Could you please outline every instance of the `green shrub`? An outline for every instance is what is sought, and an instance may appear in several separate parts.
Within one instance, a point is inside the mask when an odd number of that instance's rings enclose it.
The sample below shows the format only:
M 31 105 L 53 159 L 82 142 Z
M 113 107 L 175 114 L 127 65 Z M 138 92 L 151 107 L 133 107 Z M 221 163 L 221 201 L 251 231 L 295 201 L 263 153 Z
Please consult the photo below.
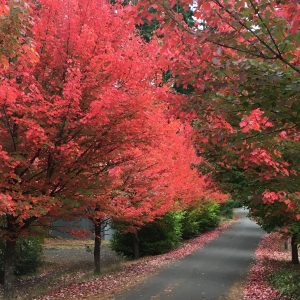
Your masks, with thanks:
M 210 230 L 218 226 L 220 221 L 220 206 L 217 204 L 211 203 L 201 203 L 199 207 L 189 209 L 185 212 L 183 220 L 182 228 L 183 239 L 188 239 L 196 236 L 203 232 Z
M 140 256 L 155 255 L 167 252 L 179 245 L 182 239 L 182 225 L 181 221 L 183 217 L 183 212 L 169 212 L 164 217 L 160 218 L 153 222 L 149 223 L 144 226 L 138 231 L 139 246 Z M 113 226 L 118 229 L 115 233 L 111 244 L 113 249 L 118 253 L 126 256 L 131 258 L 134 257 L 134 235 L 131 233 L 123 233 L 118 226 Z
M 295 300 L 299 299 L 300 295 L 300 272 L 299 270 L 295 270 L 288 268 L 289 269 L 284 269 L 271 274 L 269 279 L 271 283 L 274 287 L 277 290 L 283 295 Z
M 147 224 L 139 230 L 138 234 L 139 244 L 139 251 L 141 256 L 165 253 L 178 246 L 182 239 L 188 239 L 210 230 L 218 226 L 221 218 L 220 211 L 220 205 L 218 204 L 207 202 L 209 203 L 201 203 L 201 206 L 182 212 L 175 212 L 169 213 L 154 222 Z M 130 258 L 134 257 L 134 250 L 135 238 L 132 233 L 126 233 L 122 232 L 122 224 L 115 224 L 114 228 L 116 229 L 111 245 L 116 252 Z
M 183 239 L 189 239 L 198 235 L 199 235 L 200 231 L 199 218 L 200 220 L 201 214 L 201 208 L 193 208 L 195 209 L 191 209 L 184 212 L 184 217 L 182 223 L 182 235 Z
M 194 237 L 198 235 L 202 232 L 203 232 L 202 227 L 200 223 L 203 218 L 203 211 L 204 207 L 195 207 L 197 208 L 192 208 L 186 211 L 185 211 L 183 220 L 182 221 L 182 238 L 185 239 L 189 239 Z
M 214 204 L 209 204 L 204 206 L 201 210 L 201 212 L 199 215 L 199 232 L 205 232 L 215 228 L 219 225 L 220 221 L 220 208 L 219 204 L 213 203 Z
M 110 244 L 111 248 L 116 252 L 119 254 L 129 258 L 133 258 L 134 256 L 134 235 L 131 233 L 126 233 L 121 231 L 122 229 L 123 228 L 118 225 L 120 224 L 114 224 L 114 232 L 112 240 Z
M 243 203 L 239 200 L 232 200 L 233 202 L 233 208 L 241 208 L 243 205 Z
M 221 216 L 226 217 L 224 218 L 232 219 L 233 217 L 233 209 L 236 208 L 241 207 L 241 203 L 239 201 L 235 201 L 230 199 L 224 203 L 220 204 L 220 210 Z
M 182 224 L 183 212 L 173 212 L 167 214 L 162 218 L 153 223 L 147 224 L 140 232 L 139 236 L 141 243 L 141 249 L 145 255 L 153 255 L 167 252 L 172 249 L 178 246 L 182 239 Z
M 42 239 L 34 237 L 28 237 L 26 238 L 20 238 L 17 243 L 16 263 L 15 274 L 18 275 L 26 275 L 35 273 L 37 269 L 41 263 L 42 255 Z M 4 257 L 5 245 L 4 241 L 0 241 L 0 278 L 3 282 L 4 266 Z

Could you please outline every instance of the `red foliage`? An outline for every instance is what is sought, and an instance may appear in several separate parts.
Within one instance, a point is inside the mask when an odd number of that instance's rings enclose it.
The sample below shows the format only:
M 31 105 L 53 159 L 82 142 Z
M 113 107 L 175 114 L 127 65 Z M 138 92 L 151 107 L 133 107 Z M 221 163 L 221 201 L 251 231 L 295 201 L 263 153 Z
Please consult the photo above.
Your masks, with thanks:
M 188 9 L 191 1 L 165 1 L 141 0 L 140 5 L 139 16 L 136 21 L 142 23 L 144 19 L 157 19 L 160 24 L 155 36 L 159 41 L 163 65 L 173 74 L 168 83 L 186 86 L 191 85 L 194 89 L 193 93 L 187 97 L 178 97 L 175 102 L 176 113 L 182 118 L 194 122 L 196 130 L 194 139 L 198 152 L 209 153 L 221 148 L 225 154 L 213 160 L 215 164 L 224 168 L 238 167 L 262 182 L 297 174 L 293 167 L 288 163 L 277 146 L 277 141 L 299 141 L 299 127 L 296 121 L 290 123 L 289 118 L 282 117 L 279 121 L 270 104 L 269 111 L 263 111 L 264 104 L 262 99 L 256 98 L 254 81 L 252 96 L 247 89 L 243 90 L 243 85 L 247 87 L 247 71 L 253 66 L 270 65 L 270 69 L 289 71 L 292 77 L 299 75 L 299 44 L 297 38 L 300 4 L 296 1 L 244 1 L 202 0 L 193 2 L 194 27 L 189 25 L 184 18 L 181 8 Z M 297 102 L 289 106 L 289 115 L 298 116 Z M 268 143 L 262 143 L 265 136 L 270 136 Z M 189 106 L 189 110 L 179 111 L 183 107 Z M 261 134 L 261 141 L 254 141 Z M 242 99 L 246 99 L 247 105 L 244 105 Z M 191 101 L 188 106 L 186 98 Z M 209 165 L 211 170 L 215 166 Z
M 210 180 L 190 167 L 198 160 L 187 135 L 179 122 L 166 117 L 167 107 L 163 101 L 173 97 L 168 87 L 161 84 L 161 69 L 165 67 L 163 57 L 158 65 L 158 42 L 144 43 L 135 31 L 135 20 L 131 17 L 136 7 L 117 5 L 113 7 L 101 0 L 44 0 L 12 3 L 10 9 L 2 5 L 3 17 L 2 22 L 7 22 L 8 34 L 2 38 L 9 51 L 1 53 L 0 96 L 0 201 L 0 213 L 13 228 L 14 237 L 33 222 L 49 216 L 84 213 L 96 221 L 108 215 L 132 221 L 136 225 L 147 222 L 171 209 L 186 205 L 209 194 Z M 18 6 L 22 12 L 12 24 L 12 13 Z M 12 231 L 3 229 L 2 235 L 11 235 Z
M 274 233 L 276 234 L 267 235 L 262 241 L 256 251 L 256 260 L 249 272 L 246 286 L 244 290 L 244 300 L 262 300 L 260 299 L 268 300 L 276 300 L 274 299 L 283 300 L 288 300 L 288 298 L 282 295 L 271 286 L 267 279 L 269 275 L 280 270 L 280 261 L 287 261 L 289 256 L 288 253 L 282 250 L 283 246 L 282 247 L 283 241 L 278 233 Z
M 262 130 L 273 126 L 273 125 L 270 121 L 269 122 L 267 117 L 262 117 L 263 113 L 260 109 L 256 109 L 252 111 L 249 116 L 243 116 L 243 118 L 241 122 L 240 123 L 241 131 L 245 133 L 249 132 L 251 130 L 258 131 L 262 131 Z
M 99 194 L 86 203 L 87 216 L 94 220 L 100 221 L 109 216 L 117 220 L 125 222 L 129 225 L 127 230 L 133 230 L 137 227 L 149 222 L 171 210 L 182 209 L 188 206 L 193 205 L 200 200 L 207 198 L 223 201 L 227 197 L 218 191 L 209 177 L 200 175 L 195 164 L 200 160 L 196 155 L 186 131 L 179 122 L 163 123 L 163 118 L 161 118 L 161 122 L 157 124 L 158 128 L 156 133 L 153 137 L 152 143 L 147 145 L 142 148 L 134 148 L 130 149 L 131 154 L 135 153 L 134 157 L 113 168 L 109 172 L 109 180 L 111 184 L 106 186 L 104 194 Z M 80 206 L 80 211 L 84 208 Z M 91 210 L 92 206 L 96 210 Z

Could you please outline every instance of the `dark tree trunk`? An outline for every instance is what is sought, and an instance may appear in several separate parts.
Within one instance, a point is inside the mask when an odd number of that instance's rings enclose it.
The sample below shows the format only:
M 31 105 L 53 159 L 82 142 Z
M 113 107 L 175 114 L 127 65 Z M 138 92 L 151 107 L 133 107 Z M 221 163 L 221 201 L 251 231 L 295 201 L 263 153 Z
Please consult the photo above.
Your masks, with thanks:
M 134 258 L 137 259 L 140 257 L 139 241 L 138 233 L 136 232 L 133 233 L 134 237 L 133 249 L 134 251 Z
M 284 249 L 287 250 L 289 249 L 289 242 L 290 241 L 286 240 L 284 242 Z
M 101 223 L 95 223 L 94 230 L 95 228 L 95 232 L 94 251 L 94 273 L 96 274 L 100 274 L 101 272 L 101 264 L 100 260 L 101 256 Z
M 16 277 L 15 276 L 16 251 L 16 240 L 9 240 L 9 238 L 6 242 L 5 248 L 4 259 L 4 298 L 5 300 L 9 300 L 14 299 L 15 295 L 15 289 L 14 289 Z
M 292 235 L 291 242 L 292 259 L 292 263 L 296 265 L 297 264 L 299 264 L 298 246 L 297 243 L 297 235 L 293 234 L 295 235 Z

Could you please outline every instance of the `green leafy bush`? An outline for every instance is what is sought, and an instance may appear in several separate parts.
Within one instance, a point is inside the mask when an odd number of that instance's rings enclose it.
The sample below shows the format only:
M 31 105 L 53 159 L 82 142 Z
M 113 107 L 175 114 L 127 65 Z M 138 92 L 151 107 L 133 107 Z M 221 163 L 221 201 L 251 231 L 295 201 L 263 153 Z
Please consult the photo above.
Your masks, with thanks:
M 184 217 L 182 223 L 182 235 L 183 239 L 189 239 L 196 236 L 200 233 L 200 229 L 199 220 L 201 216 L 201 208 L 193 208 L 195 209 L 191 209 L 184 212 Z
M 295 300 L 299 299 L 300 295 L 300 272 L 299 270 L 295 270 L 288 268 L 289 269 L 284 269 L 270 275 L 270 281 L 274 288 L 281 292 L 281 294 L 290 298 L 291 299 Z
M 17 243 L 16 265 L 15 274 L 18 275 L 25 275 L 35 273 L 37 269 L 41 263 L 42 257 L 42 239 L 34 237 L 28 237 L 26 238 L 20 238 Z M 4 241 L 0 241 L 0 278 L 3 282 L 4 262 L 4 257 L 5 245 Z
M 184 212 L 184 217 L 182 223 L 182 235 L 183 239 L 188 239 L 196 236 L 203 232 L 210 230 L 218 226 L 220 221 L 220 207 L 218 204 L 207 202 L 209 203 L 201 203 L 199 207 L 192 208 Z
M 233 208 L 241 208 L 243 205 L 243 203 L 239 200 L 232 200 L 233 202 Z
M 112 249 L 120 255 L 122 255 L 129 258 L 133 258 L 134 256 L 134 243 L 135 239 L 133 234 L 131 233 L 122 232 L 122 227 L 119 226 L 119 224 L 114 224 L 114 232 L 112 240 L 110 245 Z
M 199 215 L 199 232 L 205 232 L 217 227 L 219 225 L 220 221 L 220 208 L 219 204 L 213 203 L 214 204 L 209 204 L 204 206 L 201 210 L 201 212 Z
M 150 255 L 155 255 L 167 252 L 178 246 L 182 239 L 188 239 L 210 230 L 218 226 L 221 218 L 220 205 L 214 203 L 209 202 L 205 203 L 201 203 L 201 206 L 181 212 L 175 212 L 169 213 L 154 222 L 147 224 L 139 230 L 138 234 L 139 246 L 139 251 L 141 256 Z M 136 240 L 132 233 L 123 233 L 121 228 L 125 226 L 121 224 L 115 224 L 114 228 L 116 229 L 111 245 L 116 252 L 130 258 L 134 257 L 134 247 Z
M 221 216 L 226 217 L 224 218 L 229 218 L 229 219 L 233 218 L 233 210 L 234 208 L 238 208 L 242 206 L 240 201 L 235 201 L 231 199 L 230 199 L 224 203 L 220 204 L 220 208 Z
M 138 231 L 139 246 L 140 256 L 151 255 L 155 255 L 167 252 L 179 245 L 182 239 L 182 224 L 183 212 L 169 212 L 164 217 L 160 218 L 153 222 L 147 224 Z M 134 243 L 135 239 L 133 233 L 124 233 L 120 230 L 117 230 L 114 235 L 112 242 L 112 248 L 118 253 L 124 255 L 128 257 L 134 257 Z M 119 228 L 116 225 L 115 228 Z

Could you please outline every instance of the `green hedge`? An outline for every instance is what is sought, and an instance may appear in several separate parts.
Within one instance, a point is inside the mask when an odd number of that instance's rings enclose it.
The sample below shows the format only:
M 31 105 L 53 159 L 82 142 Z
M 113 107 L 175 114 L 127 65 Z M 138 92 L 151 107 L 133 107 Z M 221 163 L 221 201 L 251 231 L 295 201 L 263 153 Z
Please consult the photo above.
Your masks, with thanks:
M 140 256 L 155 255 L 167 252 L 179 245 L 182 239 L 182 224 L 183 212 L 172 212 L 167 214 L 163 217 L 158 219 L 154 222 L 147 224 L 138 231 L 139 246 Z M 126 256 L 131 258 L 134 257 L 134 235 L 131 233 L 123 233 L 120 229 L 115 232 L 111 245 L 113 250 L 114 250 L 118 253 Z M 118 224 L 115 228 L 119 228 Z
M 155 255 L 167 252 L 178 246 L 183 239 L 188 239 L 196 236 L 203 232 L 208 231 L 218 226 L 221 218 L 220 205 L 208 202 L 210 203 L 201 204 L 201 206 L 181 212 L 175 212 L 169 213 L 154 222 L 147 224 L 138 231 L 139 248 L 140 256 L 151 255 Z M 121 231 L 124 229 L 124 224 L 114 224 L 115 233 L 111 245 L 116 252 L 130 258 L 134 258 L 134 247 L 136 240 L 132 233 L 125 233 Z
M 222 216 L 226 218 L 233 218 L 233 210 L 234 208 L 238 208 L 242 206 L 240 201 L 236 201 L 229 199 L 227 202 L 220 204 L 220 211 Z
M 200 233 L 200 228 L 199 219 L 201 215 L 201 208 L 196 208 L 184 212 L 184 217 L 182 223 L 182 235 L 183 239 L 189 239 L 196 236 Z
M 34 237 L 29 237 L 25 238 L 20 238 L 17 243 L 16 267 L 15 272 L 16 275 L 25 275 L 35 273 L 37 269 L 41 264 L 43 247 L 42 246 L 42 239 Z M 5 245 L 4 241 L 0 241 L 0 280 L 3 281 L 4 265 L 4 257 Z
M 220 222 L 220 207 L 218 204 L 206 203 L 198 207 L 185 211 L 185 212 L 182 224 L 182 235 L 183 239 L 188 239 L 196 236 L 202 233 L 210 230 L 218 226 Z
M 199 227 L 200 233 L 208 231 L 215 228 L 219 225 L 221 217 L 220 214 L 220 205 L 218 204 L 211 204 L 204 206 L 205 207 L 201 210 L 201 214 L 199 216 Z

